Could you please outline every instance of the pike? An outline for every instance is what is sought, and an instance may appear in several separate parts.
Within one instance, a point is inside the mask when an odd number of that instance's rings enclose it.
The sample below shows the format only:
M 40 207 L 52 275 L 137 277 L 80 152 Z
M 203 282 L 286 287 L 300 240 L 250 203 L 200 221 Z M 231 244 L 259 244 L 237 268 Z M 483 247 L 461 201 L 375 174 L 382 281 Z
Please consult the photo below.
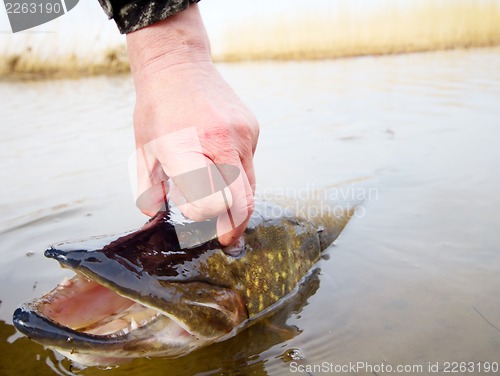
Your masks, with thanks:
M 14 312 L 13 321 L 17 329 L 30 338 L 84 365 L 112 364 L 124 359 L 149 356 L 179 357 L 201 347 L 230 338 L 279 307 L 296 291 L 296 287 L 320 257 L 322 252 L 336 239 L 353 214 L 354 206 L 338 210 L 333 206 L 307 218 L 296 216 L 290 209 L 264 201 L 257 201 L 248 226 L 239 243 L 227 249 L 222 247 L 215 238 L 190 248 L 182 248 L 179 237 L 203 238 L 205 230 L 197 223 L 185 220 L 178 223 L 168 211 L 161 211 L 140 229 L 120 236 L 94 238 L 80 242 L 59 244 L 48 249 L 44 255 L 77 273 L 72 279 L 63 281 L 43 297 L 24 304 Z M 305 203 L 300 207 L 302 211 L 315 203 Z M 179 227 L 184 228 L 179 236 Z

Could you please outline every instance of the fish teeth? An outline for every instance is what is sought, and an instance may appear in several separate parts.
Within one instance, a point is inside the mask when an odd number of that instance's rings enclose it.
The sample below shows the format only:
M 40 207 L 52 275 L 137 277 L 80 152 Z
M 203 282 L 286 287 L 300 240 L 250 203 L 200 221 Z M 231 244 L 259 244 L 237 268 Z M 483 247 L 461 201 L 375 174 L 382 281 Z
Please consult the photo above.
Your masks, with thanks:
M 61 282 L 58 284 L 63 287 L 68 287 L 72 285 L 72 283 L 68 278 L 66 275 Z
M 127 328 L 124 328 L 112 334 L 113 337 L 116 337 L 126 335 L 130 332 L 130 327 L 125 327 Z
M 130 330 L 134 330 L 138 328 L 138 324 L 136 322 L 132 317 L 131 319 L 130 326 Z

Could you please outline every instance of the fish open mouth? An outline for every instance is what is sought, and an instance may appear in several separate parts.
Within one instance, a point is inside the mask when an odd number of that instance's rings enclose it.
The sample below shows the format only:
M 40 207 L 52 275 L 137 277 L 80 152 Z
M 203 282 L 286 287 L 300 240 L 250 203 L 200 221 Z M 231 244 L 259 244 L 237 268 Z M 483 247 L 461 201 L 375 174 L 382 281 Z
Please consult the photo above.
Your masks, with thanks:
M 241 291 L 230 283 L 219 283 L 219 279 L 199 273 L 197 265 L 204 265 L 209 257 L 216 268 L 211 272 L 217 277 L 216 265 L 224 263 L 226 256 L 215 239 L 186 250 L 181 249 L 176 232 L 168 213 L 159 213 L 139 230 L 117 235 L 97 237 L 82 241 L 60 243 L 45 250 L 45 256 L 57 260 L 61 266 L 76 272 L 76 276 L 69 280 L 65 280 L 41 298 L 24 304 L 14 312 L 13 323 L 19 331 L 36 341 L 82 363 L 74 354 L 86 357 L 84 364 L 96 363 L 92 358 L 103 357 L 116 359 L 152 356 L 176 357 L 186 354 L 199 347 L 215 342 L 228 335 L 248 318 L 246 301 Z M 185 235 L 196 237 L 199 229 L 187 223 Z
M 155 343 L 157 348 L 159 339 L 170 348 L 170 356 L 175 356 L 177 351 L 185 351 L 192 343 L 201 340 L 195 334 L 191 334 L 176 320 L 153 308 L 148 307 L 123 296 L 77 272 L 72 279 L 65 279 L 52 290 L 41 298 L 25 304 L 15 311 L 13 319 L 16 328 L 29 337 L 45 345 L 70 354 L 80 353 L 87 354 L 104 354 L 108 357 L 118 358 L 129 357 L 133 354 L 144 356 L 144 351 L 148 350 L 148 355 L 154 355 L 154 349 L 146 345 Z M 160 351 L 165 354 L 165 348 Z
M 70 280 L 65 279 L 52 291 L 34 304 L 36 310 L 46 318 L 62 326 L 84 333 L 100 336 L 120 337 L 127 334 L 133 330 L 143 327 L 157 318 L 161 314 L 156 310 L 145 306 L 119 295 L 112 290 L 89 279 L 82 275 L 78 274 Z

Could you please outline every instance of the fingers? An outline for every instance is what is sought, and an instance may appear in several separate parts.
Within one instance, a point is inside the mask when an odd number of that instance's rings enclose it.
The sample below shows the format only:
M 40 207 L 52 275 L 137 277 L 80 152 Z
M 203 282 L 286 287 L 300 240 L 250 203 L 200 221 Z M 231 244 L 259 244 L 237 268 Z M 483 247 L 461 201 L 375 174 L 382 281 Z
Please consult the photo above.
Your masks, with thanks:
M 249 184 L 251 188 L 252 194 L 255 194 L 256 186 L 256 180 L 253 162 L 253 156 L 251 155 L 246 157 L 242 158 L 241 163 L 243 170 L 247 177 Z
M 219 171 L 214 164 L 203 152 L 197 134 L 196 129 L 193 127 L 167 134 L 155 140 L 155 153 L 165 172 L 172 180 L 173 184 L 170 197 L 186 217 L 199 222 L 216 216 L 227 211 L 231 207 L 233 200 L 231 193 Z
M 166 204 L 167 189 L 170 198 L 186 217 L 198 222 L 217 217 L 217 235 L 221 244 L 228 245 L 237 240 L 243 232 L 253 211 L 254 200 L 255 176 L 251 157 L 241 162 L 236 152 L 231 156 L 229 163 L 215 163 L 204 154 L 195 127 L 170 133 L 144 145 L 137 151 L 137 172 L 139 197 L 137 203 L 140 209 L 151 217 Z M 169 185 L 165 184 L 169 178 Z
M 219 240 L 222 245 L 229 245 L 235 242 L 243 233 L 248 223 L 250 217 L 253 211 L 254 203 L 253 191 L 246 173 L 240 161 L 235 161 L 234 164 L 229 164 L 225 165 L 221 164 L 217 164 L 218 168 L 228 185 L 233 199 L 233 204 L 230 209 L 220 215 L 217 222 L 217 233 Z M 234 179 L 234 169 L 238 172 L 237 177 Z
M 137 203 L 141 210 L 149 215 L 153 215 L 160 209 L 166 200 L 165 193 L 165 183 L 170 177 L 169 186 L 169 197 L 187 218 L 197 221 L 201 221 L 216 217 L 230 208 L 233 202 L 231 192 L 221 174 L 212 161 L 203 154 L 196 130 L 192 127 L 169 133 L 157 138 L 141 147 L 137 152 L 137 171 L 139 196 Z
M 130 161 L 130 168 L 131 176 L 136 175 L 136 179 L 132 179 L 132 187 L 137 207 L 145 214 L 151 217 L 164 208 L 166 200 L 167 188 L 166 182 L 168 178 L 165 174 L 161 166 L 149 149 L 143 146 L 135 152 Z M 136 182 L 136 188 L 134 185 Z

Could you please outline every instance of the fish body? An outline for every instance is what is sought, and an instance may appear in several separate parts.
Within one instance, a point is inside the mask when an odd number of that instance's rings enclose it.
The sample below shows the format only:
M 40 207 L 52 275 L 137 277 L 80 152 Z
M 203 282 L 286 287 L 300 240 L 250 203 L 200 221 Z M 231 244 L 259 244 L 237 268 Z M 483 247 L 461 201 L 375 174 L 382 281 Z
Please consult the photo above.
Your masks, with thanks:
M 258 201 L 248 226 L 239 243 L 227 248 L 222 247 L 217 240 L 202 241 L 199 245 L 188 249 L 181 248 L 182 237 L 206 239 L 206 233 L 216 230 L 190 221 L 175 222 L 169 212 L 160 212 L 140 229 L 121 236 L 97 238 L 81 242 L 60 244 L 45 251 L 45 256 L 58 260 L 62 266 L 76 271 L 75 277 L 60 284 L 46 295 L 23 305 L 15 311 L 13 321 L 18 330 L 39 343 L 54 349 L 83 364 L 108 364 L 121 359 L 148 356 L 178 357 L 211 343 L 222 341 L 236 334 L 270 311 L 291 294 L 321 255 L 340 233 L 352 215 L 352 209 L 339 211 L 323 210 L 320 216 L 298 216 L 291 210 L 268 202 Z

